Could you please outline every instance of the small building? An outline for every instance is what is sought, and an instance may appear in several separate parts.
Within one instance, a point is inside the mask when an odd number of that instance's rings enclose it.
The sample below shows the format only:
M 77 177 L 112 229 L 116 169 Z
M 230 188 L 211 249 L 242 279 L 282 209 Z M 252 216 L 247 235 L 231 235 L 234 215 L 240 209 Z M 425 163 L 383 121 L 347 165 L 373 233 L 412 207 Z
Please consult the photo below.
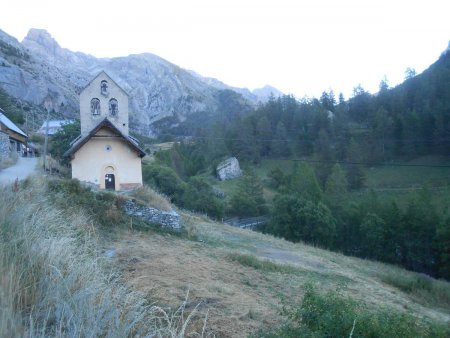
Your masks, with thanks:
M 75 120 L 49 120 L 48 123 L 48 135 L 52 136 L 62 129 L 63 126 L 75 123 Z M 45 120 L 42 125 L 38 130 L 37 133 L 41 135 L 46 135 L 47 127 L 47 123 Z
M 9 144 L 10 142 L 9 149 L 11 151 L 15 151 L 21 153 L 25 151 L 28 137 L 26 133 L 23 131 L 16 125 L 6 116 L 4 111 L 0 107 L 0 131 L 8 135 L 9 139 Z
M 129 135 L 128 95 L 109 75 L 102 71 L 80 92 L 80 113 L 81 135 L 72 142 L 71 147 L 64 155 L 70 157 L 72 170 L 72 178 L 95 185 L 101 189 L 120 190 L 127 190 L 142 186 L 142 175 L 141 160 L 146 154 L 139 146 L 138 141 Z

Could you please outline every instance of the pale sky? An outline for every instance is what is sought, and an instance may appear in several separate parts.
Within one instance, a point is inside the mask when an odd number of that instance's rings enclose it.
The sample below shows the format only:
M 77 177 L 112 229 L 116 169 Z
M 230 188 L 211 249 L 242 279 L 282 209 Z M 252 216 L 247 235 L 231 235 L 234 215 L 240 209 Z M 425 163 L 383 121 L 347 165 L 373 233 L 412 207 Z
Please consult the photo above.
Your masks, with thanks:
M 21 41 L 30 28 L 45 28 L 62 47 L 100 57 L 112 57 L 147 52 L 155 54 L 181 67 L 193 70 L 204 76 L 214 77 L 232 86 L 254 89 L 269 84 L 283 91 L 298 96 L 320 96 L 322 91 L 332 89 L 337 94 L 342 91 L 347 99 L 355 86 L 361 84 L 367 91 L 376 92 L 380 81 L 386 76 L 391 86 L 402 82 L 406 67 L 415 68 L 418 74 L 432 64 L 447 47 L 450 39 L 450 2 L 446 0 L 403 1 L 389 0 L 143 0 L 101 0 L 2 0 L 0 15 L 0 28 Z

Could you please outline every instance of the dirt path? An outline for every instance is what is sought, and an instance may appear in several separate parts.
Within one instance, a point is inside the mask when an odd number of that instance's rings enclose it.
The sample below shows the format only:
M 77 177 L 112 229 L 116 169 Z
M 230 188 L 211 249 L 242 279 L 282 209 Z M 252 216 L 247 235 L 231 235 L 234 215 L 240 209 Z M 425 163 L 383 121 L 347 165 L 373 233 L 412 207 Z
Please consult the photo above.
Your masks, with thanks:
M 2 170 L 0 170 L 0 184 L 9 184 L 13 182 L 17 179 L 22 180 L 26 178 L 32 174 L 36 172 L 38 162 L 38 158 L 34 157 L 19 157 L 17 163 L 12 166 Z

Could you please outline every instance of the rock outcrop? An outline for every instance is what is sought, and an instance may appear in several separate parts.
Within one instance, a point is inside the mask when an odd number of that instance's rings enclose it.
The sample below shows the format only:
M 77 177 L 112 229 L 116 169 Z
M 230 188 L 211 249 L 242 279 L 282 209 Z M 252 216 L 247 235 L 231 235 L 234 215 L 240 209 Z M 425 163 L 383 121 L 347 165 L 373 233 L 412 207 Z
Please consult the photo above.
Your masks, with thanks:
M 216 171 L 219 179 L 223 181 L 232 179 L 241 176 L 242 174 L 239 164 L 239 163 L 236 157 L 231 157 L 220 163 L 217 167 Z

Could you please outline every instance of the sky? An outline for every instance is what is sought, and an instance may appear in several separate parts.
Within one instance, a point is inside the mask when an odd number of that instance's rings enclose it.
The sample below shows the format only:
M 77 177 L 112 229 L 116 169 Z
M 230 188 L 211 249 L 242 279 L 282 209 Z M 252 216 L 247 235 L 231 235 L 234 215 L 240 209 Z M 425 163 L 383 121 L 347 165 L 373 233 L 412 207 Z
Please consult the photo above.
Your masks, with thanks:
M 269 84 L 288 94 L 292 94 L 300 98 L 306 96 L 319 96 L 324 91 L 342 92 L 347 99 L 358 84 L 372 93 L 377 92 L 380 81 L 386 78 L 391 87 L 403 81 L 407 67 L 413 68 L 419 73 L 435 62 L 447 47 L 450 39 L 450 2 L 446 0 L 401 1 L 397 0 L 164 0 L 89 0 L 2 0 L 0 15 L 0 29 L 22 41 L 30 28 L 45 28 L 62 47 L 100 57 L 113 57 L 146 52 L 155 54 L 183 68 L 193 70 L 202 75 L 216 78 L 232 86 L 253 89 Z

